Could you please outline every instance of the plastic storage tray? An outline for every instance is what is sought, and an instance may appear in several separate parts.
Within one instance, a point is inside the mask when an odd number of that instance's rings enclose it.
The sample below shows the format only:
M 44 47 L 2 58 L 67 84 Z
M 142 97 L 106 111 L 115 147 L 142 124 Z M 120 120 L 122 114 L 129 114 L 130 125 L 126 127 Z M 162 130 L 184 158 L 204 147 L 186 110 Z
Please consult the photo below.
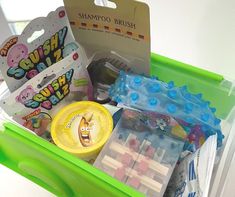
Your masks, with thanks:
M 120 197 L 129 196 L 142 196 L 144 195 L 118 181 L 87 163 L 73 156 L 50 143 L 34 135 L 22 128 L 10 122 L 5 122 L 0 132 L 0 163 L 15 171 L 43 187 L 58 196 L 87 196 L 85 197 L 94 196 L 116 196 Z M 226 178 L 225 174 L 228 170 L 231 159 L 234 150 L 230 148 L 233 140 L 233 133 L 230 131 L 235 118 L 235 114 L 233 108 L 235 104 L 235 91 L 231 91 L 232 84 L 219 75 L 181 63 L 159 55 L 152 54 L 152 59 L 151 74 L 156 74 L 159 79 L 167 82 L 174 81 L 177 86 L 187 85 L 192 93 L 202 93 L 204 99 L 211 101 L 211 106 L 217 109 L 217 116 L 223 119 L 222 124 L 223 131 L 226 137 L 222 148 L 220 152 L 221 158 L 214 170 L 214 175 L 211 191 L 218 196 L 222 189 L 218 184 Z
M 164 132 L 160 129 L 151 129 L 147 123 L 153 118 L 153 114 L 150 114 L 129 109 L 124 109 L 122 115 L 111 136 L 103 148 L 96 160 L 94 166 L 137 190 L 145 194 L 149 197 L 161 197 L 164 193 L 178 159 L 183 149 L 184 141 L 173 137 L 173 136 L 166 132 Z M 179 129 L 179 125 L 175 124 L 175 129 Z M 162 114 L 158 114 L 156 115 L 163 116 Z M 169 124 L 167 128 L 170 128 Z

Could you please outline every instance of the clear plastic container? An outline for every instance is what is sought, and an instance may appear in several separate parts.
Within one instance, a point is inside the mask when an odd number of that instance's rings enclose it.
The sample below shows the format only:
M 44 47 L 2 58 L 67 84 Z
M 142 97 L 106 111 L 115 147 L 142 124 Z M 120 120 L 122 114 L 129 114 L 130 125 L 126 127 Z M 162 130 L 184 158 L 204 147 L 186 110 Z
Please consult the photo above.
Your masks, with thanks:
M 111 137 L 102 150 L 95 162 L 94 166 L 109 174 L 109 175 L 130 186 L 144 194 L 150 197 L 162 197 L 180 154 L 183 149 L 184 142 L 171 136 L 166 130 L 178 128 L 180 129 L 178 123 L 173 126 L 162 124 L 158 121 L 164 121 L 160 118 L 155 120 L 160 123 L 158 128 L 151 129 L 147 126 L 151 118 L 151 114 L 147 114 L 143 116 L 142 112 L 126 109 L 125 109 L 122 114 L 120 121 L 115 128 Z

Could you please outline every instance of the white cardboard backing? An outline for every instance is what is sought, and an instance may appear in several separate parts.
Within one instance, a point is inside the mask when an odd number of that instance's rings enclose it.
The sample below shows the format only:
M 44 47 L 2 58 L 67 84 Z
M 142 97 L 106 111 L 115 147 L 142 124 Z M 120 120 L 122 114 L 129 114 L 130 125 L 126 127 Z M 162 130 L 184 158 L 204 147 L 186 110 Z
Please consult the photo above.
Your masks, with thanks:
M 0 48 L 0 69 L 5 80 L 11 92 L 12 92 L 20 87 L 26 82 L 44 70 L 62 59 L 80 46 L 75 42 L 64 7 L 60 7 L 55 11 L 49 13 L 47 17 L 43 17 L 37 18 L 32 21 L 28 24 L 20 36 L 12 36 L 3 43 Z
M 50 141 L 50 124 L 57 112 L 63 107 L 73 102 L 90 99 L 92 99 L 92 86 L 86 68 L 82 65 L 83 57 L 79 51 L 77 50 L 59 62 L 51 66 L 26 83 L 6 98 L 0 101 L 0 105 L 3 110 L 17 122 L 36 133 L 38 135 Z

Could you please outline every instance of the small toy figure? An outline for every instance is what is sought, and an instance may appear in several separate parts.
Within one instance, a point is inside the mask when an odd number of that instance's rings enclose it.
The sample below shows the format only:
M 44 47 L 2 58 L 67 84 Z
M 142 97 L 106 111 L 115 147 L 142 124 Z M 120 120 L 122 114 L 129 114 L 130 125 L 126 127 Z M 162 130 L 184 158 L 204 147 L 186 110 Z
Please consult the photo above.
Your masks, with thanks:
M 145 113 L 148 117 L 147 120 L 148 120 L 147 122 L 149 127 L 153 129 L 159 129 L 159 130 L 167 132 L 169 129 L 170 124 L 172 121 L 172 119 L 168 116 L 156 113 L 145 112 Z

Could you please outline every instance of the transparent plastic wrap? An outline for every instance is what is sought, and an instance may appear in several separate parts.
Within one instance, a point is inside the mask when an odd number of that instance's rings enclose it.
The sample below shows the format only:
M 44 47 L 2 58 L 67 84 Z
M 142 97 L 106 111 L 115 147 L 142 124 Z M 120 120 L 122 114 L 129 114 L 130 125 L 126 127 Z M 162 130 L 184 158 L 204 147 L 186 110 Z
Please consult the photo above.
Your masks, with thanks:
M 167 135 L 161 128 L 154 130 L 149 129 L 147 125 L 143 122 L 141 112 L 125 109 L 119 122 L 115 128 L 111 137 L 99 155 L 95 162 L 94 166 L 104 171 L 110 175 L 143 193 L 148 196 L 158 197 L 162 196 L 173 171 L 175 165 L 184 146 L 184 142 L 180 140 Z M 178 129 L 176 124 L 170 128 Z M 148 118 L 147 114 L 145 117 Z
M 19 89 L 2 99 L 0 103 L 2 109 L 17 122 L 40 136 L 50 141 L 51 141 L 50 128 L 51 121 L 57 112 L 64 106 L 76 101 L 91 99 L 92 87 L 86 68 L 82 65 L 83 59 L 82 55 L 78 53 L 80 51 L 75 51 L 64 59 L 45 70 L 26 83 Z
M 188 145 L 189 146 L 184 148 L 193 151 L 194 151 L 200 147 L 210 135 L 217 133 L 218 137 L 218 147 L 222 147 L 222 141 L 224 137 L 221 131 L 220 122 L 222 121 L 216 117 L 215 114 L 216 109 L 209 107 L 210 102 L 202 99 L 202 94 L 198 94 L 196 95 L 192 94 L 188 91 L 186 86 L 180 87 L 176 87 L 172 81 L 168 83 L 160 81 L 155 78 L 150 78 L 138 75 L 128 74 L 124 72 L 120 72 L 120 75 L 115 84 L 110 88 L 110 95 L 113 100 L 121 104 L 138 109 L 160 113 L 171 116 L 177 120 L 187 133 Z
M 87 68 L 93 85 L 94 91 L 93 93 L 95 101 L 96 101 L 103 104 L 111 101 L 109 97 L 108 89 L 109 90 L 111 85 L 114 84 L 119 75 L 119 72 L 122 70 L 127 72 L 136 73 L 136 69 L 135 71 L 134 66 L 139 64 L 143 65 L 144 61 L 139 58 L 131 56 L 131 54 L 125 54 L 125 57 L 121 52 L 113 51 L 98 51 L 100 52 L 95 52 L 90 58 L 89 63 Z
M 211 177 L 214 165 L 216 155 L 217 139 L 217 135 L 212 135 L 214 136 L 210 136 L 200 149 L 199 149 L 193 154 L 188 155 L 182 160 L 178 163 L 173 173 L 170 181 L 166 191 L 164 195 L 166 197 L 189 197 L 187 196 L 196 197 L 207 197 L 208 195 L 210 185 Z

